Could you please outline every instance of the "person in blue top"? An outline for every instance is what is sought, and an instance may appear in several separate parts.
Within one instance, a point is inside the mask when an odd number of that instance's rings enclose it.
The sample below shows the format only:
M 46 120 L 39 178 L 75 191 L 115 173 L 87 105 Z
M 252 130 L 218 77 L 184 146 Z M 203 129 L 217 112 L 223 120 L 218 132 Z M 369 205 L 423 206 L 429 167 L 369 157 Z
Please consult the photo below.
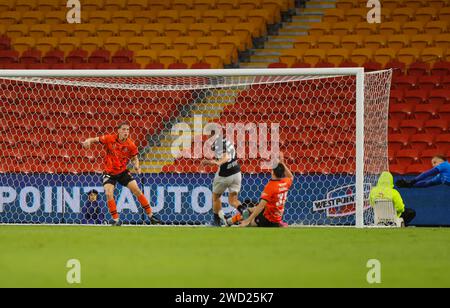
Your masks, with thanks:
M 82 224 L 88 224 L 97 225 L 102 224 L 105 220 L 104 215 L 102 211 L 102 209 L 98 201 L 98 197 L 99 193 L 95 190 L 92 190 L 88 192 L 88 199 L 84 205 L 82 209 L 82 214 L 83 218 L 82 220 Z
M 396 182 L 396 186 L 400 188 L 422 188 L 434 186 L 444 184 L 450 186 L 450 164 L 447 160 L 445 156 L 438 155 L 432 158 L 432 162 L 433 168 L 421 174 L 410 181 L 405 180 L 401 179 Z

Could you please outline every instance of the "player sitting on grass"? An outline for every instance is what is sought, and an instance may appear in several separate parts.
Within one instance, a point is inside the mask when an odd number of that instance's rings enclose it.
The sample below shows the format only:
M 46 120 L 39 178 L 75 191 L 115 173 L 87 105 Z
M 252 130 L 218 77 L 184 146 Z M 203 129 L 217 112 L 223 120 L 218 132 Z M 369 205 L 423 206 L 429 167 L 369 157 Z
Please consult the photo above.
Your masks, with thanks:
M 401 179 L 396 182 L 396 186 L 400 188 L 422 188 L 434 186 L 443 184 L 450 185 L 450 165 L 447 161 L 445 156 L 441 155 L 436 155 L 438 156 L 433 157 L 431 161 L 433 168 L 421 174 L 410 181 L 405 180 Z
M 287 198 L 288 192 L 293 183 L 294 176 L 284 162 L 283 156 L 281 154 L 279 163 L 272 171 L 272 178 L 263 191 L 259 205 L 249 210 L 251 213 L 250 217 L 242 221 L 240 225 L 242 227 L 252 226 L 261 227 L 282 227 L 286 226 L 282 221 L 285 205 Z
M 120 226 L 121 224 L 117 210 L 117 206 L 114 197 L 114 191 L 117 183 L 128 188 L 135 195 L 147 214 L 152 224 L 157 224 L 161 222 L 152 214 L 152 210 L 149 202 L 140 189 L 136 181 L 127 169 L 127 165 L 130 160 L 133 163 L 135 172 L 141 175 L 141 170 L 138 155 L 138 151 L 137 147 L 129 137 L 130 131 L 130 127 L 128 123 L 123 123 L 118 126 L 118 133 L 116 134 L 87 139 L 82 144 L 84 148 L 88 148 L 94 143 L 99 143 L 103 144 L 106 150 L 103 183 L 104 188 L 110 213 L 113 219 L 112 226 Z

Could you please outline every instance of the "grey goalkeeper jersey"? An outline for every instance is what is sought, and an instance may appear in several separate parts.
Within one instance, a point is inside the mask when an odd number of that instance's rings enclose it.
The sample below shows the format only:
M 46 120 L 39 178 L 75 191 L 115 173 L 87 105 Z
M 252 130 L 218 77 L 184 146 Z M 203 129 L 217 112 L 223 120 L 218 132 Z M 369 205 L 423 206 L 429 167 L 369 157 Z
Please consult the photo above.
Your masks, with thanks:
M 223 155 L 226 153 L 230 159 L 229 161 L 220 166 L 220 169 L 218 175 L 222 177 L 228 177 L 241 172 L 241 169 L 237 159 L 236 151 L 234 145 L 230 142 L 224 139 L 219 139 L 215 141 L 212 147 L 213 152 L 214 151 L 216 159 L 222 159 Z

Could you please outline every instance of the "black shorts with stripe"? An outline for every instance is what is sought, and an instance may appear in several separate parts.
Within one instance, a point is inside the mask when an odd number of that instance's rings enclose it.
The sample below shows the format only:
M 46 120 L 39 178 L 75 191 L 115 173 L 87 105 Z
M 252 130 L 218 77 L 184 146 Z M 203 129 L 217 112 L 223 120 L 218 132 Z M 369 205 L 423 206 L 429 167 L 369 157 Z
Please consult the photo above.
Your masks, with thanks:
M 104 174 L 103 177 L 103 185 L 110 184 L 114 186 L 118 185 L 116 184 L 118 183 L 125 187 L 127 187 L 130 182 L 135 181 L 134 177 L 131 174 L 128 170 L 118 175 L 114 175 Z
M 280 227 L 280 225 L 279 223 L 275 223 L 268 220 L 264 215 L 264 211 L 263 210 L 255 219 L 255 223 L 256 223 L 258 227 Z

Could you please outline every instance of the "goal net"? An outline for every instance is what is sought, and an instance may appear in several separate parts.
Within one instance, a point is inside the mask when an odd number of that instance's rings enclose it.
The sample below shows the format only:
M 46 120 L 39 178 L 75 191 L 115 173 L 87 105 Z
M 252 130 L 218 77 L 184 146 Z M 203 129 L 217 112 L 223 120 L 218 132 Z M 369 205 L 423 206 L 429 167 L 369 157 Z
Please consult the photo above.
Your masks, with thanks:
M 131 138 L 139 148 L 139 157 L 143 173 L 134 177 L 161 220 L 169 224 L 205 225 L 212 221 L 212 183 L 216 169 L 202 166 L 201 159 L 213 157 L 208 133 L 212 127 L 221 129 L 225 138 L 234 144 L 243 175 L 240 201 L 258 202 L 265 185 L 271 177 L 270 170 L 282 152 L 288 165 L 296 176 L 287 200 L 284 221 L 291 225 L 328 225 L 369 226 L 373 224 L 373 211 L 368 204 L 368 196 L 380 173 L 388 169 L 387 128 L 391 71 L 364 73 L 361 69 L 218 70 L 196 71 L 0 71 L 0 224 L 103 224 L 110 220 L 102 183 L 104 149 L 99 143 L 85 150 L 80 143 L 87 138 L 116 133 L 118 123 L 129 122 L 131 129 Z M 116 200 L 119 213 L 124 224 L 145 224 L 147 217 L 129 190 L 119 185 L 116 190 Z M 225 214 L 233 214 L 225 192 L 223 203 Z M 93 190 L 98 192 L 98 201 L 89 200 L 87 193 Z

